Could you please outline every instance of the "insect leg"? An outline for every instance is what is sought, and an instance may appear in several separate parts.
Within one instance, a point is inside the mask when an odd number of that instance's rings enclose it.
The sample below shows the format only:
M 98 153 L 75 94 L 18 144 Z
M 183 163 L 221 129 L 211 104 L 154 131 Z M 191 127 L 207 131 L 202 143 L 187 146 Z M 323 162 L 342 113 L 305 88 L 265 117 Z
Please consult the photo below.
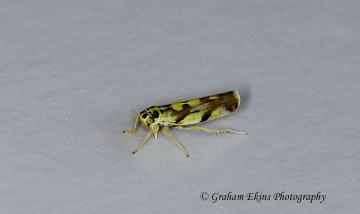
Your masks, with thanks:
M 133 153 L 134 154 L 138 152 L 143 146 L 152 133 L 150 131 L 148 134 L 141 143 L 138 147 Z
M 122 132 L 127 134 L 134 135 L 136 133 L 137 129 L 138 120 L 140 116 L 140 114 L 137 114 L 137 115 L 134 126 L 132 131 L 126 131 L 126 130 Z
M 188 127 L 185 128 L 181 126 L 177 126 L 178 129 L 181 130 L 198 130 L 205 131 L 211 134 L 221 134 L 230 132 L 233 133 L 247 135 L 247 133 L 242 131 L 238 131 L 227 128 L 221 129 L 210 129 L 198 126 Z
M 168 138 L 174 142 L 181 150 L 185 153 L 186 157 L 189 157 L 189 154 L 185 148 L 177 141 L 168 133 L 168 129 L 169 129 L 168 127 L 164 127 L 163 129 L 162 127 L 162 130 Z

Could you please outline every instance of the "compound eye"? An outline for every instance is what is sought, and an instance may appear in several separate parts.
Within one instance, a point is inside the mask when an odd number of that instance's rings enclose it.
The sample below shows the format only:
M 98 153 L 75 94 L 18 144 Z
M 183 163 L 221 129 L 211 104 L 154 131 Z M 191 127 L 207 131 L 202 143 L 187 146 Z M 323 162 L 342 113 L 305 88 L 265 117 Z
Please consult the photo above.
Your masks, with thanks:
M 152 115 L 154 119 L 158 118 L 159 116 L 159 112 L 156 110 L 155 110 Z
M 144 113 L 140 116 L 144 119 L 146 119 L 147 115 L 148 114 Z

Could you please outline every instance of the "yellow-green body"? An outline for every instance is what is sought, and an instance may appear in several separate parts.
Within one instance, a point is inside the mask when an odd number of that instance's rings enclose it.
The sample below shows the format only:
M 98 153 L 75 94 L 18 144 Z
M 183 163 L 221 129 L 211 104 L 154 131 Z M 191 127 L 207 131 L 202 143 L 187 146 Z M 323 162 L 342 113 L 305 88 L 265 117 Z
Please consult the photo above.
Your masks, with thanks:
M 157 134 L 160 128 L 162 128 L 163 132 L 183 150 L 188 157 L 189 155 L 185 148 L 171 136 L 168 132 L 169 127 L 176 127 L 181 130 L 201 130 L 216 134 L 231 132 L 241 134 L 246 134 L 245 132 L 241 132 L 229 129 L 209 129 L 197 126 L 187 128 L 181 127 L 183 126 L 196 124 L 207 121 L 213 120 L 229 114 L 235 111 L 240 104 L 241 98 L 236 90 L 186 101 L 180 101 L 172 104 L 159 106 L 152 106 L 144 110 L 137 115 L 133 131 L 124 131 L 124 133 L 131 134 L 135 134 L 139 118 L 142 124 L 150 130 L 149 133 L 134 153 L 140 150 L 152 133 L 157 139 Z

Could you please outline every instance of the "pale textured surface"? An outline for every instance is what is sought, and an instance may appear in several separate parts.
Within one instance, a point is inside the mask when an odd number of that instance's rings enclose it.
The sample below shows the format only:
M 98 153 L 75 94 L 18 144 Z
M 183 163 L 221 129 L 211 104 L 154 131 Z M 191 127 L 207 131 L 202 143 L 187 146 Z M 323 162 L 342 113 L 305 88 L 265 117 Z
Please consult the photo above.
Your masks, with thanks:
M 359 178 L 360 170 L 359 119 L 360 93 L 360 3 L 356 1 L 280 1 L 179 1 L 175 2 L 159 1 L 151 3 L 147 1 L 78 1 L 74 2 L 50 1 L 2 1 L 0 9 L 0 149 L 0 213 L 253 213 L 360 213 L 358 202 L 360 198 Z M 184 144 L 190 154 L 189 158 L 160 132 L 158 140 L 152 138 L 137 155 L 131 153 L 146 135 L 145 129 L 141 127 L 135 136 L 124 135 L 121 131 L 132 128 L 136 113 L 149 106 L 209 95 L 238 88 L 242 101 L 240 110 L 231 115 L 203 125 L 218 128 L 227 127 L 249 132 L 249 136 L 235 135 L 212 136 L 205 133 L 170 130 L 174 137 Z M 223 194 L 245 194 L 258 191 L 267 194 L 282 192 L 297 194 L 315 194 L 319 191 L 327 196 L 325 203 L 285 201 L 217 201 L 202 201 L 199 194 L 204 191 Z

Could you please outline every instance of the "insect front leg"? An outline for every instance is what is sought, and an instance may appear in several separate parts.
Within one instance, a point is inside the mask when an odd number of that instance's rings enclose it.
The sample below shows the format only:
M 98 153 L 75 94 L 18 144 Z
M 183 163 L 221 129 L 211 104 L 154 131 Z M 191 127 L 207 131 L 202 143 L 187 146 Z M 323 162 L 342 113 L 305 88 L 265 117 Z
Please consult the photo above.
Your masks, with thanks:
M 181 130 L 196 130 L 205 131 L 211 134 L 220 134 L 227 133 L 229 132 L 238 134 L 247 135 L 247 133 L 242 131 L 238 131 L 227 128 L 221 129 L 210 129 L 198 126 L 188 127 L 185 128 L 181 126 L 177 126 L 178 129 Z
M 185 148 L 177 141 L 168 133 L 168 129 L 169 129 L 168 127 L 164 127 L 163 129 L 162 127 L 162 130 L 168 138 L 174 142 L 181 150 L 185 153 L 186 157 L 189 157 L 189 154 Z
M 137 115 L 134 126 L 132 131 L 126 131 L 126 130 L 122 132 L 127 134 L 134 135 L 135 134 L 137 130 L 137 126 L 140 115 L 141 114 L 137 114 Z

